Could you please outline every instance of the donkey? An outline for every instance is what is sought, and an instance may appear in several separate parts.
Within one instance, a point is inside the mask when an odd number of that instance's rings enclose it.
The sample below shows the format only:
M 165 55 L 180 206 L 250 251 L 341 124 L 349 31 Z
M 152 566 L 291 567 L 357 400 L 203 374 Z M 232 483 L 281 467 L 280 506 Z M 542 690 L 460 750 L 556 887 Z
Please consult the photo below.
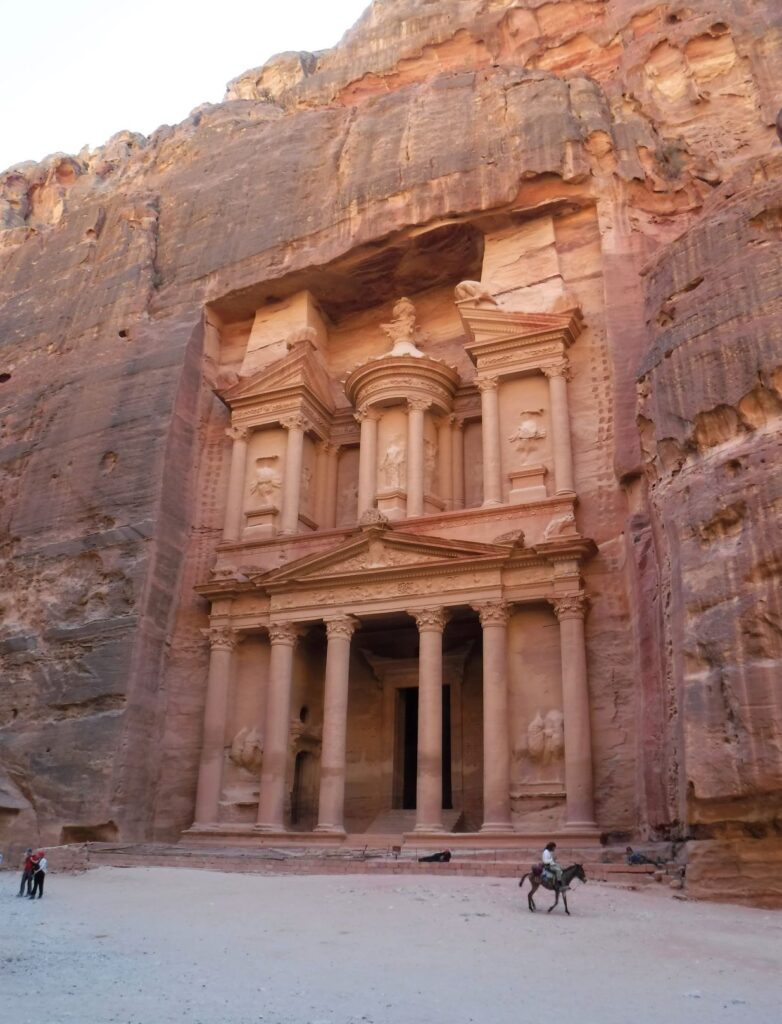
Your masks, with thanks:
M 531 884 L 531 889 L 528 894 L 528 905 L 531 912 L 537 911 L 533 896 L 540 886 L 556 893 L 556 900 L 548 910 L 549 914 L 557 906 L 561 893 L 566 914 L 570 913 L 567 905 L 566 892 L 571 882 L 576 878 L 586 884 L 587 880 L 582 864 L 573 864 L 563 870 L 561 882 L 557 882 L 553 876 L 544 873 L 540 865 L 536 865 L 523 875 L 519 882 L 520 888 L 529 876 Z

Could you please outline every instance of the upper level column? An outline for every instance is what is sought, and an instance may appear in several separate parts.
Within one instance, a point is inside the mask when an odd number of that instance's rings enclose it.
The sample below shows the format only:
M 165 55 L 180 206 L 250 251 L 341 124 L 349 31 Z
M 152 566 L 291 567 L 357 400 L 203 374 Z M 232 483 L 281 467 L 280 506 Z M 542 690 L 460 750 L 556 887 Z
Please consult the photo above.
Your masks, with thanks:
M 257 821 L 256 828 L 262 831 L 284 831 L 285 790 L 290 727 L 290 716 L 294 649 L 299 635 L 298 627 L 289 623 L 272 623 L 269 627 L 269 637 L 271 645 L 265 724 L 264 746 Z
M 377 443 L 378 423 L 381 413 L 364 405 L 354 416 L 360 424 L 359 470 L 357 516 L 359 521 L 364 513 L 374 507 L 376 498 L 377 464 Z
M 482 831 L 512 831 L 510 812 L 510 747 L 508 703 L 507 641 L 508 605 L 500 600 L 492 600 L 476 606 L 483 631 L 483 731 L 484 817 Z
M 424 479 L 425 469 L 424 446 L 424 414 L 432 403 L 425 399 L 409 399 L 408 404 L 407 481 L 407 517 L 422 516 L 424 511 Z
M 302 415 L 294 415 L 281 420 L 281 425 L 287 430 L 287 440 L 280 523 L 280 532 L 287 534 L 298 533 L 303 460 L 304 434 L 309 424 Z
M 455 418 L 451 413 L 441 418 L 438 423 L 438 486 L 439 496 L 445 504 L 446 511 L 452 510 L 454 506 L 453 465 L 453 425 Z
M 419 631 L 419 693 L 416 810 L 415 831 L 429 832 L 442 830 L 442 643 L 444 629 L 447 619 L 447 613 L 442 607 L 409 612 L 414 617 Z
M 247 453 L 249 436 L 249 429 L 233 426 L 226 429 L 225 433 L 233 442 L 229 475 L 226 512 L 223 538 L 227 541 L 234 541 L 240 539 L 242 527 L 243 503 Z
M 452 469 L 453 509 L 463 509 L 465 504 L 464 440 L 464 420 L 458 416 L 452 416 Z
M 195 816 L 195 826 L 203 826 L 217 823 L 221 791 L 228 703 L 231 683 L 233 653 L 242 635 L 227 627 L 213 627 L 202 631 L 210 643 L 210 655 L 203 729 L 203 736 L 197 786 Z
M 575 491 L 567 386 L 568 362 L 564 360 L 554 366 L 544 367 L 542 371 L 549 380 L 550 409 L 553 449 L 555 487 L 556 493 L 571 492 Z
M 326 443 L 324 447 L 326 454 L 326 477 L 323 527 L 330 529 L 335 527 L 336 521 L 338 474 L 338 464 L 340 445 L 333 443 Z
M 346 768 L 346 739 L 351 637 L 358 623 L 356 619 L 344 615 L 326 620 L 327 646 L 324 697 L 324 705 L 317 832 L 344 833 L 344 803 Z
M 477 379 L 476 384 L 481 394 L 482 420 L 483 492 L 483 507 L 502 504 L 501 455 L 501 437 L 499 411 L 498 382 L 496 376 Z
M 574 831 L 595 829 L 594 810 L 592 753 L 589 698 L 584 627 L 587 600 L 582 592 L 551 601 L 560 626 L 560 635 L 565 746 L 566 828 Z

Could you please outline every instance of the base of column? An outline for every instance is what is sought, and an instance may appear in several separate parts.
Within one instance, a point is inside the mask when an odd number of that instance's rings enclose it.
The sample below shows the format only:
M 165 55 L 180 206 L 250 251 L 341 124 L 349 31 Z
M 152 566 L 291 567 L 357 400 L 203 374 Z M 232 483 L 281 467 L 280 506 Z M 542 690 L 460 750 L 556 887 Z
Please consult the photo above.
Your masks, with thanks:
M 283 836 L 289 835 L 289 831 L 282 825 L 275 823 L 256 823 L 252 828 L 253 832 Z
M 314 832 L 320 835 L 326 835 L 341 838 L 345 838 L 347 834 L 344 829 L 341 827 L 328 824 L 319 824 L 315 826 Z
M 445 830 L 442 823 L 434 823 L 432 824 L 417 824 L 414 826 L 413 835 L 422 833 L 427 834 L 445 834 Z
M 503 503 L 502 501 L 495 499 L 490 499 L 483 502 L 481 506 L 483 508 L 487 508 L 500 507 Z
M 480 829 L 480 833 L 511 833 L 515 831 L 512 824 L 508 822 L 485 822 Z
M 598 827 L 596 822 L 592 821 L 576 821 L 572 822 L 566 822 L 563 831 L 568 834 L 574 834 L 593 833 L 597 831 Z
M 574 490 L 570 489 L 558 489 L 554 492 L 556 497 L 561 498 L 569 498 L 574 500 L 577 498 L 577 494 Z

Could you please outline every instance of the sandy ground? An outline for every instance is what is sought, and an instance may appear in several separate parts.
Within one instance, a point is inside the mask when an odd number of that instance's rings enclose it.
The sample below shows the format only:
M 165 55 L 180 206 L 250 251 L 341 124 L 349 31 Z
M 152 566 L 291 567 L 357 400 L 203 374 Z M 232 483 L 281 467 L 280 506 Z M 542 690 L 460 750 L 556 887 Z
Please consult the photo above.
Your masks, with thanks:
M 396 876 L 269 877 L 162 868 L 101 869 L 78 876 L 50 876 L 43 901 L 16 899 L 16 878 L 6 871 L 0 877 L 0 1019 L 18 1024 L 59 1024 L 70 1019 L 85 1024 L 164 1024 L 187 1021 L 193 1024 L 500 1024 L 652 1024 L 744 1024 L 778 1024 L 782 1019 L 782 913 L 677 901 L 669 891 L 626 892 L 593 883 L 574 889 L 569 919 L 562 912 L 530 914 L 514 880 Z M 547 908 L 552 897 L 544 893 L 538 904 Z

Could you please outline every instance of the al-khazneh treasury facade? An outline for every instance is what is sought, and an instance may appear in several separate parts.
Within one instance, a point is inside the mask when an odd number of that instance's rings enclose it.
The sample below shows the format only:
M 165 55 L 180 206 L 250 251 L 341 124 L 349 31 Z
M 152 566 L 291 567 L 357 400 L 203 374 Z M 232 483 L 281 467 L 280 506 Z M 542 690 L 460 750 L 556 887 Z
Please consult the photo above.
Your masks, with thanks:
M 557 312 L 530 314 L 504 307 L 478 282 L 458 284 L 448 317 L 459 319 L 460 365 L 428 353 L 429 338 L 409 297 L 393 302 L 382 352 L 359 353 L 350 372 L 339 379 L 330 366 L 335 339 L 310 292 L 303 291 L 257 312 L 241 373 L 218 392 L 230 411 L 230 455 L 224 533 L 210 581 L 197 588 L 211 602 L 207 693 L 193 829 L 188 834 L 308 832 L 317 841 L 356 832 L 434 834 L 451 830 L 498 835 L 560 830 L 594 836 L 596 825 L 585 624 L 590 602 L 581 567 L 597 553 L 595 542 L 580 533 L 571 423 L 580 413 L 569 398 L 570 354 L 585 327 L 581 312 L 562 298 Z M 318 537 L 319 550 L 298 555 L 295 543 Z M 258 554 L 273 562 L 278 550 L 280 567 L 257 567 Z

